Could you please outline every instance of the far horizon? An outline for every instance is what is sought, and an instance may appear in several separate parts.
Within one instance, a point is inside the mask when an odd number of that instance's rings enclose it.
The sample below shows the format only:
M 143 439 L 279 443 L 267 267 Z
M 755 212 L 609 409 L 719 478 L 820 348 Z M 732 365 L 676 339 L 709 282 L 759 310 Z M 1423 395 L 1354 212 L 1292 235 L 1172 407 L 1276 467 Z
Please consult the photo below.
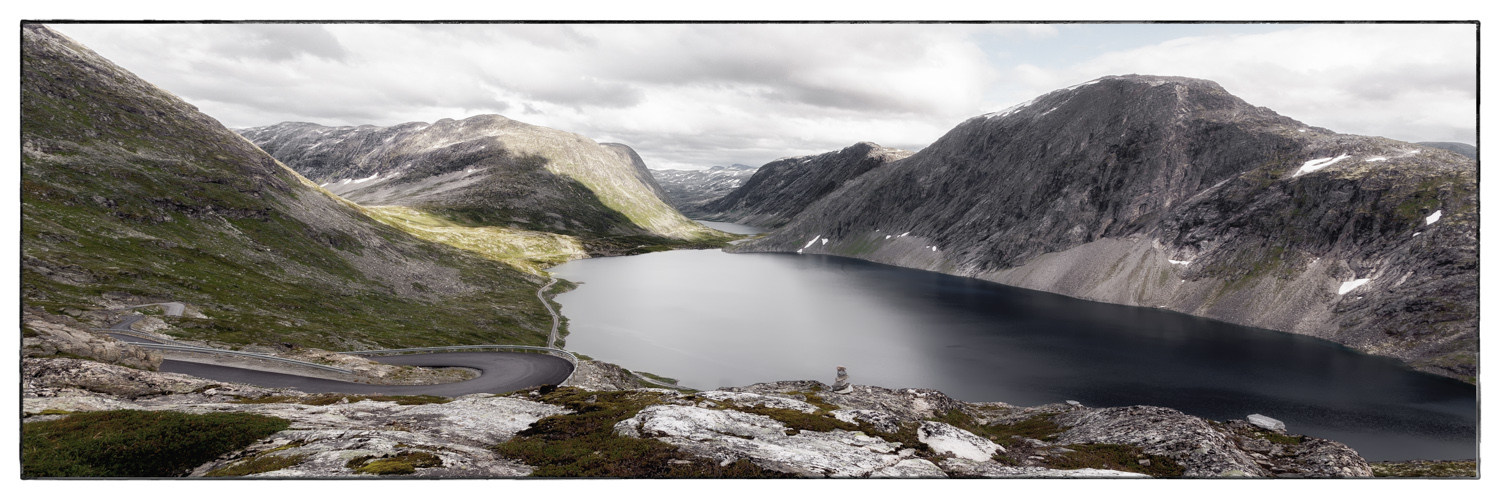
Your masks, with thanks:
M 1471 23 L 977 24 L 425 24 L 60 24 L 55 28 L 199 107 L 231 128 L 248 128 L 295 120 L 330 126 L 389 125 L 491 114 L 632 146 L 654 170 L 695 170 L 738 163 L 757 167 L 776 159 L 821 153 L 865 141 L 900 149 L 918 151 L 967 118 L 997 111 L 1053 90 L 1108 75 L 1137 74 L 1192 77 L 1215 81 L 1235 96 L 1308 124 L 1347 134 L 1380 136 L 1410 142 L 1477 143 L 1477 26 Z

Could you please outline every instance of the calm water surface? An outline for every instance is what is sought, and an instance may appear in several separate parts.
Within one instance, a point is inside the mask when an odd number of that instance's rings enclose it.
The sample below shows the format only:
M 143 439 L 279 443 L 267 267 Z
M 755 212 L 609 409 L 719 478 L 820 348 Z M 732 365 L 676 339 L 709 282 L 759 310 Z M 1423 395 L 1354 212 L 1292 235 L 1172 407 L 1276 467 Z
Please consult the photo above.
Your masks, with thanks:
M 683 385 L 704 389 L 780 380 L 818 379 L 831 384 L 836 364 L 847 366 L 853 383 L 898 388 L 935 388 L 961 400 L 1033 405 L 1073 399 L 1090 406 L 1159 405 L 1218 421 L 1258 413 L 1285 421 L 1290 432 L 1332 439 L 1350 445 L 1368 460 L 1467 459 L 1476 457 L 1477 410 L 1475 386 L 1407 369 L 1392 359 L 1364 355 L 1340 345 L 1304 336 L 1228 324 L 1168 311 L 1097 303 L 970 279 L 827 256 L 780 254 L 730 254 L 715 250 L 691 250 L 573 261 L 552 269 L 556 276 L 585 284 L 557 298 L 570 322 L 567 348 L 634 369 L 681 379 Z

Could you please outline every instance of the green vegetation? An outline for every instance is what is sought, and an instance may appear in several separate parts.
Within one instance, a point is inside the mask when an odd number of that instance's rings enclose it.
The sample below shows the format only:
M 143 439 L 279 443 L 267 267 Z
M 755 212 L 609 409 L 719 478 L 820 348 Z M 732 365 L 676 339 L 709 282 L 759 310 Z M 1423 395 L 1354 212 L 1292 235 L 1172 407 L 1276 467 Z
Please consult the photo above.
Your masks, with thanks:
M 1050 441 L 1054 439 L 1066 429 L 1054 423 L 1050 418 L 1056 414 L 1047 413 L 1033 416 L 1027 419 L 1007 424 L 996 424 L 984 426 L 978 425 L 954 425 L 996 442 L 1007 447 L 1016 446 L 1024 438 L 1034 439 L 1042 441 Z
M 235 462 L 224 467 L 212 470 L 203 475 L 207 477 L 235 477 L 267 472 L 283 469 L 297 465 L 306 460 L 307 455 L 303 454 L 285 455 L 273 455 L 271 453 L 301 446 L 303 442 L 297 441 L 277 448 L 259 453 L 253 457 Z
M 357 473 L 379 475 L 401 475 L 414 473 L 416 468 L 426 468 L 442 466 L 442 459 L 430 453 L 417 451 L 403 451 L 392 457 L 384 458 L 372 456 L 361 457 L 350 460 L 346 465 L 349 469 L 354 469 Z
M 679 381 L 679 379 L 665 377 L 651 373 L 642 371 L 638 371 L 634 373 L 658 380 L 673 384 L 677 384 Z
M 1440 461 L 1415 460 L 1402 462 L 1375 462 L 1370 464 L 1375 477 L 1478 477 L 1477 464 L 1476 460 Z
M 1063 469 L 1079 469 L 1083 468 L 1108 469 L 1146 474 L 1156 477 L 1180 477 L 1187 471 L 1172 458 L 1158 455 L 1145 454 L 1138 446 L 1115 444 L 1076 444 L 1067 446 L 1073 451 L 1058 455 L 1051 456 L 1045 461 L 1051 466 Z
M 249 445 L 289 426 L 288 420 L 245 413 L 218 413 L 199 415 L 174 412 L 154 412 L 130 410 L 78 413 L 57 420 L 24 424 L 22 431 L 22 477 L 182 477 L 194 467 L 212 460 L 223 454 Z
M 576 413 L 545 417 L 509 441 L 494 448 L 500 455 L 521 461 L 535 468 L 532 476 L 553 477 L 630 477 L 644 478 L 725 477 L 738 478 L 795 477 L 791 475 L 762 469 L 745 460 L 722 466 L 712 461 L 690 455 L 671 445 L 652 439 L 633 438 L 616 435 L 613 428 L 616 423 L 631 417 L 646 407 L 660 402 L 660 395 L 627 391 L 591 392 L 569 387 L 561 388 L 544 387 L 541 395 L 532 399 L 567 407 Z M 530 397 L 526 392 L 512 395 Z
M 317 406 L 323 406 L 344 403 L 351 403 L 368 400 L 372 401 L 395 402 L 401 405 L 412 405 L 437 404 L 451 402 L 451 398 L 423 395 L 355 395 L 331 393 L 302 396 L 285 396 L 281 395 L 256 398 L 249 398 L 237 397 L 232 403 L 247 404 L 290 403 Z
M 587 257 L 587 252 L 577 237 L 552 233 L 493 226 L 469 226 L 459 224 L 433 213 L 410 207 L 383 206 L 362 208 L 371 217 L 424 240 L 467 250 L 532 274 L 545 275 L 544 269 L 571 260 Z

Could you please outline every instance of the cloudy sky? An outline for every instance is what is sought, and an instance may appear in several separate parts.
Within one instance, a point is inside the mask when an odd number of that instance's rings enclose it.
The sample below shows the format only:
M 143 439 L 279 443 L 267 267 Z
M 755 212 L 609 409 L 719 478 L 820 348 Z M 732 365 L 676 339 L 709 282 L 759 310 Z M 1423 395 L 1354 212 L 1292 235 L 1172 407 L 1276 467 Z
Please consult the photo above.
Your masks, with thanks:
M 1477 81 L 1476 27 L 1470 24 L 596 24 L 60 24 L 53 27 L 235 128 L 303 120 L 328 125 L 389 125 L 492 113 L 634 147 L 652 168 L 698 168 L 735 163 L 760 165 L 777 158 L 831 151 L 863 140 L 916 151 L 968 117 L 998 110 L 1049 91 L 1105 75 L 1134 73 L 1189 76 L 1214 80 L 1242 99 L 1310 124 L 1344 132 L 1415 141 L 1475 142 Z

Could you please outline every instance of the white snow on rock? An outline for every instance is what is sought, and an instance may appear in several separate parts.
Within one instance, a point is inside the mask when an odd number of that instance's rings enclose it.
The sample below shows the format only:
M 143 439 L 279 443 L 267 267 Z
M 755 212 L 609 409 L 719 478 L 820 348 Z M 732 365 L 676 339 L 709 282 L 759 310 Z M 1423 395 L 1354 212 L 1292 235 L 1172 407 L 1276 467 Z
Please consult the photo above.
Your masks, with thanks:
M 366 178 L 360 179 L 353 181 L 355 183 L 361 183 L 370 181 L 378 178 L 382 175 L 380 173 L 376 173 L 371 176 Z
M 1000 111 L 986 114 L 982 116 L 987 119 L 1001 118 L 1012 114 L 1033 103 L 1034 99 L 1032 99 L 1018 104 Z
M 884 239 L 890 239 L 891 237 L 890 235 L 886 235 L 885 234 Z
M 1438 210 L 1426 218 L 1426 224 L 1430 225 L 1438 221 L 1442 214 L 1442 210 Z
M 1177 265 L 1189 265 L 1191 261 L 1189 260 L 1173 260 L 1169 259 L 1169 263 Z
M 1320 170 L 1349 157 L 1348 153 L 1336 157 L 1324 158 L 1320 158 L 1307 161 L 1293 176 L 1294 177 Z
M 341 181 L 340 180 L 339 184 L 348 184 L 352 182 L 352 179 L 346 178 Z
M 1387 157 L 1382 157 L 1376 156 L 1378 157 L 1374 157 L 1366 159 L 1363 161 L 1370 162 L 1386 161 Z
M 930 421 L 924 421 L 918 429 L 918 440 L 927 445 L 937 454 L 951 453 L 954 457 L 977 461 L 989 461 L 996 451 L 1004 452 L 1004 448 L 997 444 L 964 430 L 948 424 Z
M 906 232 L 899 235 L 897 236 L 900 237 L 904 237 L 910 234 L 909 232 Z
M 829 240 L 826 238 L 821 238 L 821 245 L 825 245 L 825 247 Z
M 323 183 L 319 185 L 321 186 L 319 187 L 326 187 L 326 186 L 331 183 Z
M 1369 282 L 1371 279 L 1354 279 L 1356 280 L 1347 281 L 1342 283 L 1338 291 L 1338 295 L 1343 295 Z
M 1417 232 L 1413 234 L 1413 238 L 1414 237 L 1418 236 L 1423 233 L 1420 232 Z
M 818 235 L 812 239 L 807 242 L 802 248 L 805 249 L 811 246 L 815 243 L 820 239 L 821 239 L 821 235 Z

